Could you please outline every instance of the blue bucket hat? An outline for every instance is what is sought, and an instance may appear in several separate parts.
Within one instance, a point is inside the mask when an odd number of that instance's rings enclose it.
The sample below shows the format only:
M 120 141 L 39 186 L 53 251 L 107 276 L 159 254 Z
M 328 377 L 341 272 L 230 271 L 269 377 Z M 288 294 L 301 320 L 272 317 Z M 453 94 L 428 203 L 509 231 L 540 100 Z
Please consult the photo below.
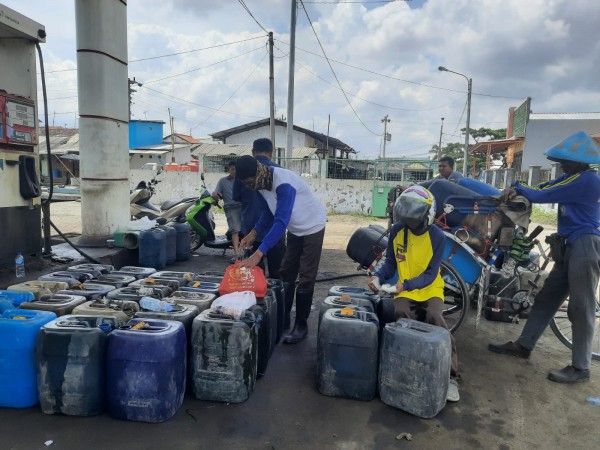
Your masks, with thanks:
M 587 133 L 581 131 L 575 133 L 548 149 L 544 154 L 549 160 L 564 160 L 588 164 L 600 164 L 600 148 L 596 145 L 592 139 Z

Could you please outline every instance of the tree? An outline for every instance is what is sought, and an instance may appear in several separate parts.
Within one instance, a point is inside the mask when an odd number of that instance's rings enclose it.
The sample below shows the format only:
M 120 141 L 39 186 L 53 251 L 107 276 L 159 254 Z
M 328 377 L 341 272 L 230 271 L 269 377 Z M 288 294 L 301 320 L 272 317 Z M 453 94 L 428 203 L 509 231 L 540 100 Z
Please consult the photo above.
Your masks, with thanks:
M 464 143 L 449 143 L 442 147 L 440 154 L 443 156 L 451 156 L 455 161 L 455 165 L 454 170 L 462 172 L 464 155 Z M 476 143 L 482 140 L 489 140 L 506 139 L 506 129 L 493 129 L 482 127 L 477 130 L 470 128 L 470 135 Z M 475 156 L 477 168 L 485 168 L 486 164 L 486 154 L 477 154 Z M 504 164 L 504 155 L 500 154 L 493 154 L 492 157 L 495 160 L 501 160 Z M 438 149 L 438 145 L 435 143 L 429 153 L 433 153 L 437 154 Z M 469 161 L 469 174 L 473 163 Z M 460 132 L 464 133 L 467 128 L 462 128 Z M 469 160 L 473 157 L 469 154 Z

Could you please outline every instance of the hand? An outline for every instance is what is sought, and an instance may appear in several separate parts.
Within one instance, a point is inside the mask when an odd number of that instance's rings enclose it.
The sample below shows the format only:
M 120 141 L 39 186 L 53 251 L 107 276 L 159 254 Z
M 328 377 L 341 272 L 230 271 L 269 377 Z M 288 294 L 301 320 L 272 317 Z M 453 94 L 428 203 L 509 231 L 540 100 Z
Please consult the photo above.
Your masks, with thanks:
M 379 291 L 379 287 L 378 289 L 379 284 L 379 280 L 377 276 L 373 276 L 369 279 L 368 283 L 368 287 L 375 293 L 378 293 Z
M 240 251 L 244 251 L 245 250 L 251 248 L 257 234 L 255 230 L 253 229 L 240 241 L 239 246 Z
M 222 196 L 218 191 L 217 193 L 216 191 L 212 193 L 212 197 L 218 202 L 221 198 L 222 200 Z
M 517 195 L 517 191 L 515 189 L 511 188 L 507 188 L 502 191 L 502 192 L 500 196 L 500 200 L 505 203 L 512 199 L 513 198 Z
M 404 291 L 404 286 L 402 282 L 398 282 L 396 285 L 396 293 L 398 294 Z
M 246 267 L 251 269 L 252 268 L 259 264 L 263 256 L 263 253 L 259 250 L 255 251 L 250 257 L 244 260 L 239 260 L 235 263 L 236 267 Z

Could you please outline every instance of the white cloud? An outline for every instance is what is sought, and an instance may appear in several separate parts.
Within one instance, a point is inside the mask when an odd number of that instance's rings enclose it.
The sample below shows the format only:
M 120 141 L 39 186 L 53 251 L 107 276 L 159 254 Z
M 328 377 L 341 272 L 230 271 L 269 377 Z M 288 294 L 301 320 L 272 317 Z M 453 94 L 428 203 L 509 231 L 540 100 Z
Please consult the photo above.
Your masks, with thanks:
M 428 145 L 438 144 L 441 116 L 444 120 L 444 142 L 462 142 L 459 129 L 464 127 L 467 82 L 463 77 L 437 71 L 439 64 L 473 79 L 472 127 L 505 128 L 508 107 L 518 105 L 527 95 L 533 98 L 532 108 L 537 112 L 581 112 L 598 110 L 598 68 L 600 64 L 600 43 L 597 20 L 600 15 L 600 2 L 593 0 L 477 0 L 427 0 L 421 7 L 403 2 L 376 4 L 305 4 L 328 58 L 348 65 L 330 62 L 345 91 L 371 103 L 347 95 L 365 128 L 355 116 L 335 81 L 301 7 L 298 12 L 294 120 L 299 125 L 325 133 L 331 115 L 330 134 L 361 151 L 361 155 L 377 155 L 382 140 L 371 132 L 383 133 L 382 117 L 389 114 L 392 139 L 387 146 L 388 155 L 426 153 Z M 133 98 L 133 117 L 167 119 L 166 107 L 171 107 L 177 129 L 200 136 L 269 115 L 268 60 L 260 61 L 265 53 L 266 36 L 257 23 L 237 2 L 214 0 L 147 0 L 128 3 L 128 35 L 129 59 L 138 59 L 208 47 L 261 36 L 257 39 L 233 45 L 130 64 L 128 73 L 142 83 L 174 76 L 138 89 Z M 46 25 L 48 36 L 44 49 L 47 71 L 77 68 L 73 1 L 4 0 L 5 4 Z M 274 31 L 276 43 L 275 80 L 277 116 L 287 115 L 288 60 L 289 42 L 290 0 L 245 0 L 258 23 Z M 77 103 L 67 97 L 76 92 L 76 71 L 48 73 L 50 111 L 67 112 L 65 119 L 74 123 Z M 184 75 L 173 76 L 212 64 L 216 64 Z

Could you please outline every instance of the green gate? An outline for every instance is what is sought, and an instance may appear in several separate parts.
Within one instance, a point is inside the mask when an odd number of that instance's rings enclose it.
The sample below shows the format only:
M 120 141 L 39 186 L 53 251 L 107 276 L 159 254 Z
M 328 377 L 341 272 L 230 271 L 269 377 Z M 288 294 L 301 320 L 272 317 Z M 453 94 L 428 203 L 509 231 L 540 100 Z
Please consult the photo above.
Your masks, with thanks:
M 387 186 L 375 184 L 373 189 L 372 206 L 372 217 L 387 217 L 386 211 L 387 205 L 388 194 L 390 190 L 393 186 Z

